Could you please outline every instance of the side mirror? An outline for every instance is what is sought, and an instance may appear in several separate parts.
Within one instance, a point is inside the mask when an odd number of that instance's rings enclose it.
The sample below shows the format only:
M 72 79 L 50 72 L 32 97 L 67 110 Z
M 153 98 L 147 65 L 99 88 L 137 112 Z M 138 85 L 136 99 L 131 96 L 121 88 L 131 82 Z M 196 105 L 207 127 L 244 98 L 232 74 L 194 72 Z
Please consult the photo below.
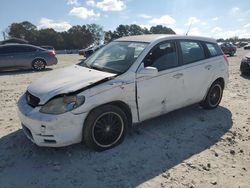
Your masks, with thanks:
M 148 77 L 152 77 L 157 76 L 158 72 L 158 69 L 157 68 L 148 66 L 148 67 L 143 68 L 145 67 L 143 67 L 138 73 L 138 75 Z

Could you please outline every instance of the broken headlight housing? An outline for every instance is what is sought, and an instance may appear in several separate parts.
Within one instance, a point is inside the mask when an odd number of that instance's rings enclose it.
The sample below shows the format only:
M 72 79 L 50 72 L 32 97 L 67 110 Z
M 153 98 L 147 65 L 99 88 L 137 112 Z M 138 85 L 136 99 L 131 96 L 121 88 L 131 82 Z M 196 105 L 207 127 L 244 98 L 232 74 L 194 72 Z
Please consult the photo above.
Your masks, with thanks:
M 57 97 L 49 101 L 43 106 L 41 107 L 40 112 L 48 114 L 61 114 L 75 109 L 82 105 L 85 101 L 85 97 L 83 96 L 72 95 L 70 96 L 64 95 L 66 96 L 63 96 Z

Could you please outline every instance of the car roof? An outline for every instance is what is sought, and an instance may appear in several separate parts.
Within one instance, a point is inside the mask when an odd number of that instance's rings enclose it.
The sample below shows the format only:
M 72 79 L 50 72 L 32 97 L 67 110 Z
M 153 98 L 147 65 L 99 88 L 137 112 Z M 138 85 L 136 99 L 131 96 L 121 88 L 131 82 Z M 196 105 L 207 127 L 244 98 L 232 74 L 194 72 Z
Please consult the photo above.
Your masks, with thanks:
M 41 47 L 29 44 L 25 44 L 13 43 L 10 43 L 6 44 L 0 45 L 0 47 L 11 46 L 23 46 L 26 47 L 24 46 L 28 47 L 26 46 L 31 47 L 38 49 L 40 49 L 44 50 L 44 48 L 41 48 Z
M 53 48 L 55 47 L 47 45 L 43 45 L 39 47 Z
M 194 40 L 198 40 L 210 42 L 215 43 L 217 43 L 215 39 L 206 37 L 196 36 L 179 35 L 175 35 L 159 34 L 149 34 L 147 35 L 137 35 L 124 37 L 114 40 L 117 41 L 127 41 L 140 42 L 144 42 L 151 43 L 158 40 L 165 39 L 179 39 Z
M 0 45 L 1 47 L 4 46 L 28 46 L 36 48 L 40 48 L 40 47 L 33 45 L 29 44 L 25 44 L 13 43 L 10 43 L 6 44 Z

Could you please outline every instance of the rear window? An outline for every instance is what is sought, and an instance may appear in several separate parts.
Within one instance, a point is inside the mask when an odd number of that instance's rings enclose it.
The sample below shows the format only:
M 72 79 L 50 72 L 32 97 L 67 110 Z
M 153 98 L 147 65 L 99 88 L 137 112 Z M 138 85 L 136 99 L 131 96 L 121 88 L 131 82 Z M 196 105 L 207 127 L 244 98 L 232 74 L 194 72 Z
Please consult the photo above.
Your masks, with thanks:
M 204 59 L 205 59 L 205 54 L 202 45 L 197 41 L 180 41 L 180 44 L 183 57 L 183 64 L 187 64 L 190 63 Z
M 218 56 L 218 55 L 222 55 L 222 54 L 221 50 L 217 44 L 209 43 L 205 43 L 207 47 L 211 57 Z

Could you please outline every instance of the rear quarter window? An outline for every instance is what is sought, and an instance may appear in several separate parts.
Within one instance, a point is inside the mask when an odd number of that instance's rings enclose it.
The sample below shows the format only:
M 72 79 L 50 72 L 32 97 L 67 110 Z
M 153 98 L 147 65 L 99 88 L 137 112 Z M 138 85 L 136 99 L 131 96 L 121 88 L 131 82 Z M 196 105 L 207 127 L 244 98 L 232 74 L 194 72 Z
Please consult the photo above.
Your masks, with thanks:
M 205 44 L 208 49 L 210 56 L 210 57 L 214 57 L 217 56 L 222 55 L 222 52 L 220 48 L 217 44 L 209 43 L 205 43 Z
M 24 46 L 21 50 L 21 52 L 33 52 L 37 51 L 37 49 L 33 47 L 29 46 Z

